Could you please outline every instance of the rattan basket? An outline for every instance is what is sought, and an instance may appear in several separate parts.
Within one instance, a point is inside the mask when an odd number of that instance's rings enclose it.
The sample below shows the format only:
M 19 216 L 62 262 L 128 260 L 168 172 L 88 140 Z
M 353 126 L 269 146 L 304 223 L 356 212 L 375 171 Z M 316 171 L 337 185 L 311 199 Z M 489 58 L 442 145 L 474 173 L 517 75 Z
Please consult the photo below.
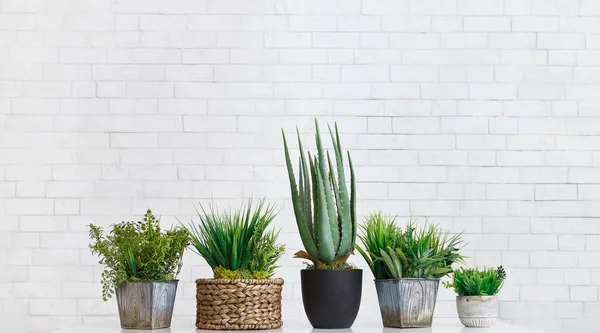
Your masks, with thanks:
M 281 319 L 281 294 L 284 282 L 282 278 L 255 280 L 196 279 L 197 292 L 196 297 L 197 306 L 196 321 L 196 327 L 200 329 L 219 330 L 243 330 L 272 329 L 281 327 L 283 323 Z

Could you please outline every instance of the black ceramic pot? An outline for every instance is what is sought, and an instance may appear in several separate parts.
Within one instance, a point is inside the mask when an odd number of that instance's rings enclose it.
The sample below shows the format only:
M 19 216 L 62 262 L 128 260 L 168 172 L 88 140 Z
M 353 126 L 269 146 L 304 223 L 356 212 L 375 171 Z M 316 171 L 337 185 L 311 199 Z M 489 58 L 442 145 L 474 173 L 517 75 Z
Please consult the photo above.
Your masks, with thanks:
M 360 305 L 362 290 L 362 270 L 301 270 L 301 276 L 302 294 L 305 311 L 310 322 L 314 328 L 333 329 L 350 328 L 354 322 L 358 313 Z

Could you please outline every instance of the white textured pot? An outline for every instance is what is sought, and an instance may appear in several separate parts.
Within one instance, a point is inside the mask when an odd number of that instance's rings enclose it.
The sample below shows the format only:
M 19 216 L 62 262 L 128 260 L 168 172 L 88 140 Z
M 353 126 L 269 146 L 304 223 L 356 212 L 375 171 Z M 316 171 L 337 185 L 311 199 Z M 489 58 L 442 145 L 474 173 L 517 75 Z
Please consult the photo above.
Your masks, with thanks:
M 460 320 L 465 327 L 489 327 L 495 322 L 498 316 L 498 301 L 497 296 L 458 296 L 456 299 L 457 309 Z

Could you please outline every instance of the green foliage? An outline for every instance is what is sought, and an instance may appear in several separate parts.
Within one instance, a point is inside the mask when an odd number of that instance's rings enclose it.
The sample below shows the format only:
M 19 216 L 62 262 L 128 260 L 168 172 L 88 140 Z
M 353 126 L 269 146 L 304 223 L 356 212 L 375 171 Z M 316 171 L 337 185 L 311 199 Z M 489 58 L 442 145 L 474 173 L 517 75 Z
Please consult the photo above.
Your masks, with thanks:
M 226 279 L 230 280 L 245 279 L 268 279 L 271 275 L 266 271 L 256 271 L 250 272 L 252 271 L 246 269 L 235 271 L 231 271 L 220 266 L 213 269 L 214 279 Z
M 349 152 L 347 153 L 350 173 L 350 195 L 347 188 L 343 155 L 337 124 L 335 126 L 335 133 L 329 126 L 329 132 L 333 145 L 335 165 L 332 161 L 330 154 L 323 149 L 318 123 L 315 118 L 317 155 L 312 157 L 310 152 L 305 156 L 299 133 L 297 129 L 300 158 L 299 163 L 298 183 L 296 179 L 285 134 L 282 130 L 286 161 L 291 190 L 292 200 L 297 224 L 302 241 L 306 250 L 297 252 L 296 257 L 307 259 L 313 262 L 315 268 L 322 268 L 335 262 L 345 262 L 353 252 L 356 235 L 356 216 L 355 209 L 356 195 L 354 170 Z
M 372 213 L 361 227 L 363 232 L 359 237 L 364 247 L 356 246 L 371 269 L 376 279 L 425 278 L 440 278 L 452 272 L 452 263 L 463 263 L 463 257 L 459 252 L 462 241 L 460 235 L 450 236 L 437 225 L 431 223 L 417 229 L 415 222 L 410 221 L 405 230 L 398 226 L 395 218 L 386 218 L 380 213 Z
M 233 213 L 225 210 L 219 210 L 211 204 L 207 212 L 202 205 L 198 214 L 200 221 L 197 225 L 191 224 L 188 229 L 191 244 L 194 246 L 195 252 L 202 256 L 213 270 L 215 278 L 270 278 L 275 273 L 276 263 L 285 251 L 285 246 L 281 244 L 275 244 L 279 233 L 272 230 L 266 230 L 276 215 L 275 206 L 270 205 L 266 206 L 263 199 L 255 208 L 250 199 L 247 204 L 243 205 Z
M 503 285 L 506 275 L 505 271 L 502 266 L 495 269 L 491 268 L 485 268 L 482 270 L 461 268 L 454 271 L 452 283 L 444 282 L 444 286 L 447 288 L 453 288 L 458 296 L 494 296 L 499 292 Z
M 158 221 L 149 208 L 142 222 L 122 222 L 111 226 L 112 230 L 105 236 L 102 228 L 91 224 L 89 234 L 91 242 L 89 246 L 93 254 L 100 256 L 99 263 L 105 266 L 102 276 L 102 296 L 105 301 L 113 295 L 116 287 L 123 282 L 134 281 L 173 281 L 181 270 L 183 253 L 188 244 L 187 230 L 176 227 L 168 231 L 162 232 Z
M 354 270 L 358 269 L 355 265 L 350 263 L 344 262 L 335 262 L 331 264 L 319 267 L 315 267 L 314 263 L 304 262 L 305 265 L 307 270 L 317 269 L 324 270 Z

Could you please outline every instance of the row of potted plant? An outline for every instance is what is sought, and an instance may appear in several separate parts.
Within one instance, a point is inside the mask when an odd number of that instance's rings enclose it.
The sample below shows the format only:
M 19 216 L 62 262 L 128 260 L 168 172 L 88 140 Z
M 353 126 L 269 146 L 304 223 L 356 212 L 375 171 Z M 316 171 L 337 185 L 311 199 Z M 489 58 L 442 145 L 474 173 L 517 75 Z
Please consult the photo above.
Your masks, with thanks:
M 460 235 L 451 236 L 436 225 L 428 223 L 420 226 L 413 220 L 403 229 L 394 218 L 379 213 L 372 213 L 359 228 L 357 223 L 356 206 L 356 181 L 350 153 L 346 155 L 350 166 L 346 169 L 337 125 L 329 131 L 333 146 L 333 153 L 325 151 L 316 120 L 316 154 L 305 153 L 298 133 L 299 169 L 296 177 L 285 134 L 283 138 L 292 199 L 297 225 L 304 249 L 295 253 L 295 257 L 307 260 L 307 267 L 301 271 L 302 298 L 308 319 L 314 328 L 346 328 L 352 326 L 359 310 L 362 292 L 362 270 L 346 262 L 356 249 L 363 256 L 374 276 L 384 327 L 431 327 L 440 279 L 453 273 L 453 281 L 444 284 L 456 291 L 459 317 L 465 326 L 489 326 L 498 313 L 496 296 L 506 276 L 503 269 L 453 269 L 453 265 L 465 263 L 460 251 L 463 245 Z M 90 224 L 91 251 L 100 256 L 100 263 L 106 267 L 102 275 L 103 296 L 105 300 L 116 294 L 122 328 L 152 329 L 170 327 L 177 286 L 177 276 L 182 266 L 182 255 L 188 246 L 204 258 L 213 271 L 213 279 L 197 279 L 197 306 L 196 327 L 203 329 L 232 330 L 267 329 L 281 327 L 281 293 L 284 281 L 274 276 L 278 261 L 285 251 L 285 245 L 277 243 L 278 232 L 269 227 L 277 214 L 276 207 L 261 201 L 256 205 L 251 200 L 235 211 L 224 210 L 212 205 L 198 209 L 199 222 L 185 226 L 181 224 L 167 231 L 162 231 L 157 220 L 149 209 L 141 222 L 124 222 L 117 224 L 105 235 L 102 228 Z M 349 170 L 350 185 L 345 181 Z M 362 244 L 355 244 L 357 236 Z

